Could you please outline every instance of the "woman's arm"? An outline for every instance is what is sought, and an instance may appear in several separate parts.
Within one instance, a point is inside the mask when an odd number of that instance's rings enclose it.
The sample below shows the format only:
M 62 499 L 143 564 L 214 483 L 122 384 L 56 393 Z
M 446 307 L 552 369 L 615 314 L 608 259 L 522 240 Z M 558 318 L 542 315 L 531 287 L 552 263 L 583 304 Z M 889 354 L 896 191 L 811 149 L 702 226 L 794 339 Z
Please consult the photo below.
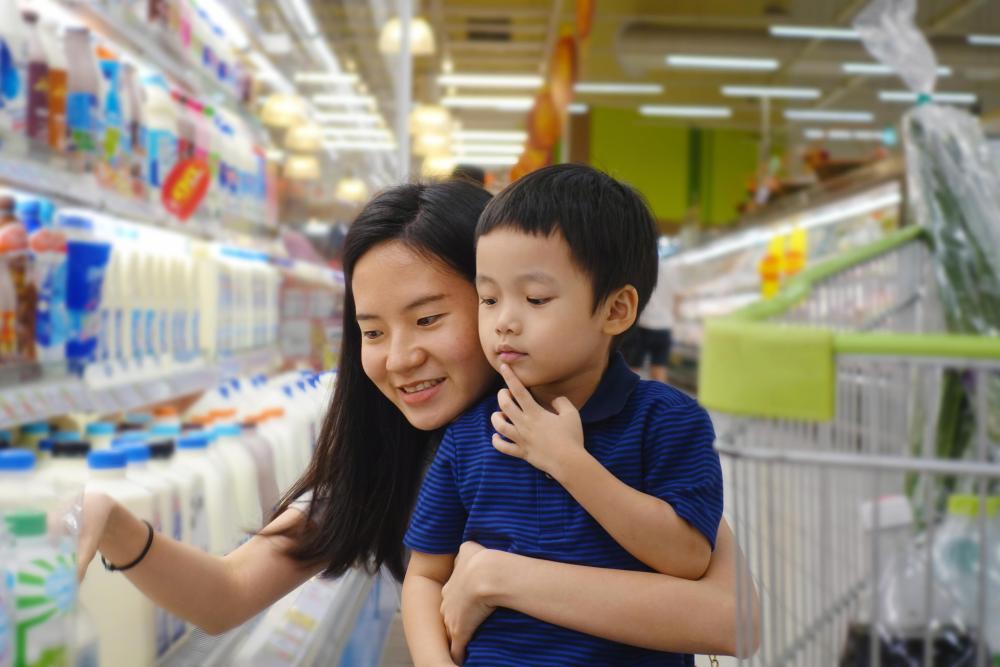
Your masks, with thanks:
M 214 556 L 160 534 L 156 535 L 149 552 L 139 565 L 122 574 L 157 605 L 212 634 L 219 634 L 244 622 L 323 569 L 320 565 L 309 566 L 293 559 L 285 553 L 295 538 L 274 535 L 281 532 L 301 530 L 305 521 L 304 514 L 296 509 L 288 509 L 265 528 L 270 537 L 258 535 L 224 557 Z M 113 564 L 129 563 L 141 552 L 148 534 L 146 525 L 118 503 L 103 494 L 91 493 L 84 497 L 84 529 L 80 540 L 78 565 L 81 576 L 98 550 Z
M 755 589 L 746 590 L 743 599 L 752 598 L 752 632 L 743 625 L 742 638 L 738 637 L 736 581 L 737 570 L 744 586 L 750 583 L 750 573 L 725 519 L 719 526 L 717 545 L 706 574 L 697 582 L 659 574 L 594 568 L 546 561 L 490 550 L 466 551 L 467 559 L 458 558 L 454 575 L 444 592 L 443 610 L 456 654 L 456 643 L 461 651 L 485 616 L 482 607 L 507 607 L 550 623 L 618 642 L 661 651 L 749 656 L 755 652 L 759 641 L 758 601 Z

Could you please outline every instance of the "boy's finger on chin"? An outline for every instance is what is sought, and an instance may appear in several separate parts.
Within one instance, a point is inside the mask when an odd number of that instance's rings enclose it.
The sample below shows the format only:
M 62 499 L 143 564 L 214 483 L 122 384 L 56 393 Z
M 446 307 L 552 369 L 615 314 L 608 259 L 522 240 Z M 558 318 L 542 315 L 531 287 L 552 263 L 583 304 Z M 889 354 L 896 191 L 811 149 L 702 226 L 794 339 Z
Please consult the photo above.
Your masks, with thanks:
M 509 365 L 501 364 L 501 373 L 506 382 L 511 393 L 518 402 L 521 407 L 523 408 L 530 404 L 533 400 L 528 391 Z

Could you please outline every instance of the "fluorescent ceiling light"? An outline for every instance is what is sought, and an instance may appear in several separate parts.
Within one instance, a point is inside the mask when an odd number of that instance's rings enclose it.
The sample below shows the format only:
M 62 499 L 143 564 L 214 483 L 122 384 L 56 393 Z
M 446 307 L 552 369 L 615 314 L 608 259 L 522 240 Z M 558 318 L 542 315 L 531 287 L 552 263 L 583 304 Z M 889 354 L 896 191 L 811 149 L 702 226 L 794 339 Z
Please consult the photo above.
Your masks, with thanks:
M 347 94 L 322 94 L 316 95 L 311 98 L 315 104 L 329 106 L 364 106 L 375 107 L 375 98 L 369 95 Z
M 975 104 L 977 100 L 977 96 L 972 93 L 954 92 L 936 92 L 931 95 L 932 101 L 943 103 L 962 104 L 970 105 Z M 880 100 L 886 102 L 894 102 L 915 103 L 918 98 L 918 94 L 908 91 L 879 91 L 878 95 Z
M 860 36 L 858 32 L 851 29 L 810 26 L 775 25 L 770 27 L 770 35 L 778 37 L 820 39 L 843 40 L 859 40 Z
M 535 75 L 509 75 L 487 74 L 443 74 L 438 77 L 438 83 L 447 86 L 463 86 L 485 88 L 527 89 L 531 90 L 540 88 L 543 83 L 543 77 Z
M 811 128 L 804 130 L 804 138 L 811 139 L 822 139 L 826 137 L 826 133 L 824 130 L 815 128 Z
M 669 117 L 692 117 L 715 118 L 727 118 L 732 115 L 732 111 L 729 107 L 706 106 L 665 105 L 642 105 L 639 109 L 640 114 L 646 116 Z
M 458 143 L 453 147 L 455 151 L 459 153 L 482 154 L 520 155 L 524 149 L 523 144 Z
M 394 142 L 361 141 L 341 140 L 337 139 L 324 142 L 324 147 L 331 150 L 341 151 L 376 152 L 384 152 L 393 151 L 397 148 Z
M 294 12 L 298 20 L 301 25 L 303 34 L 308 37 L 321 33 L 312 11 L 309 6 L 307 0 L 289 0 L 289 4 Z
M 368 127 L 364 128 L 325 127 L 322 131 L 323 136 L 332 139 L 340 138 L 359 139 L 365 138 L 380 139 L 388 141 L 392 141 L 392 135 L 387 129 L 373 128 Z
M 572 103 L 568 105 L 568 110 L 570 114 L 577 115 L 587 113 L 589 109 L 589 105 L 582 103 Z
M 519 158 L 516 156 L 490 155 L 458 154 L 453 157 L 457 163 L 484 166 L 512 166 L 516 164 Z
M 784 111 L 784 116 L 787 120 L 804 121 L 836 121 L 856 123 L 865 123 L 874 121 L 874 113 L 863 111 L 842 111 L 811 109 L 789 109 Z
M 663 86 L 659 84 L 638 84 L 607 82 L 581 82 L 574 85 L 575 92 L 583 94 L 631 94 L 654 95 L 663 93 Z
M 314 120 L 318 123 L 324 124 L 329 123 L 353 123 L 365 125 L 379 125 L 384 122 L 382 117 L 376 114 L 356 111 L 351 112 L 318 112 L 314 114 Z
M 980 46 L 1000 46 L 1000 35 L 969 34 L 967 39 L 969 44 Z
M 500 111 L 526 111 L 532 107 L 534 100 L 530 97 L 506 96 L 447 96 L 441 100 L 441 104 L 446 107 L 452 108 L 475 109 L 488 109 Z
M 671 67 L 679 68 L 760 71 L 775 71 L 780 65 L 779 61 L 771 58 L 752 58 L 717 56 L 706 56 L 683 54 L 671 54 L 666 56 L 666 64 Z
M 359 76 L 355 73 L 312 72 L 300 72 L 295 75 L 294 79 L 297 83 L 308 84 L 356 84 L 359 80 Z
M 528 136 L 527 132 L 521 131 L 502 131 L 480 130 L 461 130 L 453 133 L 453 137 L 459 141 L 505 141 L 518 142 L 522 143 L 527 140 Z
M 890 75 L 896 74 L 889 66 L 879 63 L 853 62 L 846 62 L 841 65 L 843 71 L 848 74 L 869 75 L 873 76 Z M 939 77 L 944 77 L 951 76 L 953 72 L 952 68 L 945 66 L 938 66 L 936 72 Z
M 820 95 L 820 90 L 815 88 L 780 87 L 774 86 L 722 86 L 723 95 L 731 97 L 758 97 L 800 99 L 817 99 Z

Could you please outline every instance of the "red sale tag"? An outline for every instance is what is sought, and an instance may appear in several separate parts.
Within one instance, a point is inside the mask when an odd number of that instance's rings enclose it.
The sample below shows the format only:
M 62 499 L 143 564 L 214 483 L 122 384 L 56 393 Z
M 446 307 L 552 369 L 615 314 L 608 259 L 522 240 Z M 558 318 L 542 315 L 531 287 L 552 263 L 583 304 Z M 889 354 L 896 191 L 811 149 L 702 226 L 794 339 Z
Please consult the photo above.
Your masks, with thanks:
M 211 173 L 209 165 L 203 160 L 195 158 L 186 160 L 177 164 L 167 178 L 162 188 L 162 201 L 166 209 L 173 215 L 181 220 L 186 220 L 191 217 L 207 193 L 211 180 Z

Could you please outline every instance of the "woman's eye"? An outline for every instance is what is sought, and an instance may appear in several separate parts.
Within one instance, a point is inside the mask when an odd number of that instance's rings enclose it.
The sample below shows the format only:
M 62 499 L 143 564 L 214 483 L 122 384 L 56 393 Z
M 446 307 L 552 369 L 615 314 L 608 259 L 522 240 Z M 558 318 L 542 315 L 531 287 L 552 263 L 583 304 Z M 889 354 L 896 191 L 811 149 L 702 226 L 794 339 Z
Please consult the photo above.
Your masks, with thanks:
M 362 335 L 364 339 L 370 340 L 374 340 L 381 336 L 381 332 L 376 330 L 370 330 L 368 331 L 362 331 Z
M 551 301 L 553 298 L 534 298 L 528 297 L 527 300 L 530 304 L 538 306 L 539 305 L 543 305 Z
M 441 314 L 434 315 L 420 318 L 417 321 L 418 326 L 429 326 L 435 323 L 440 320 L 444 316 Z
M 480 304 L 483 305 L 491 306 L 495 304 L 496 300 L 492 298 L 480 298 Z

